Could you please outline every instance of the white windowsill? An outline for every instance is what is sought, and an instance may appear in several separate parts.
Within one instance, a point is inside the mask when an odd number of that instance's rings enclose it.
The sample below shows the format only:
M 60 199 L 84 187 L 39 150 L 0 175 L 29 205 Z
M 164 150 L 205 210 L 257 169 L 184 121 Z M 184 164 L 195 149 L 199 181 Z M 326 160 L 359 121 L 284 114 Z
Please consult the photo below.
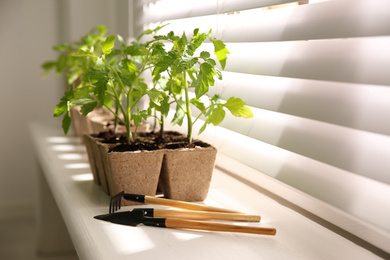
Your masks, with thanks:
M 305 199 L 304 195 L 286 187 L 279 189 L 283 185 L 270 177 L 255 171 L 221 154 L 218 155 L 217 163 L 208 197 L 204 203 L 211 205 L 233 209 L 262 216 L 261 222 L 249 224 L 254 226 L 275 227 L 278 235 L 272 237 L 243 234 L 187 231 L 140 226 L 136 227 L 127 227 L 100 221 L 92 218 L 96 215 L 108 212 L 109 197 L 92 180 L 85 149 L 78 138 L 63 136 L 60 125 L 35 123 L 30 126 L 36 152 L 36 156 L 66 225 L 80 259 L 145 259 L 155 257 L 161 259 L 306 259 L 380 259 L 376 255 L 303 215 L 284 203 L 284 196 L 293 202 L 298 199 Z M 270 194 L 278 190 L 283 193 Z M 305 198 L 310 201 L 318 203 L 310 198 Z

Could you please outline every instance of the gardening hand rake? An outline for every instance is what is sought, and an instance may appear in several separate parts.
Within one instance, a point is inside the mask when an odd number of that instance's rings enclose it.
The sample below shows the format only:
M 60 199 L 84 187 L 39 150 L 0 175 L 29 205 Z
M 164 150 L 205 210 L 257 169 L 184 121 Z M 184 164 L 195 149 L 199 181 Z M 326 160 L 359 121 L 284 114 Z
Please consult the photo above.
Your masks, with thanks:
M 196 219 L 205 220 L 203 219 L 226 220 L 235 221 L 258 222 L 260 221 L 261 217 L 257 215 L 249 215 L 235 211 L 229 210 L 186 202 L 148 196 L 144 195 L 128 194 L 121 192 L 111 198 L 109 210 L 110 215 L 121 208 L 121 201 L 122 197 L 128 200 L 144 203 L 151 204 L 169 206 L 177 208 L 185 209 L 187 210 L 171 210 L 161 209 L 145 208 L 135 209 L 133 210 L 143 211 L 145 217 L 173 218 Z

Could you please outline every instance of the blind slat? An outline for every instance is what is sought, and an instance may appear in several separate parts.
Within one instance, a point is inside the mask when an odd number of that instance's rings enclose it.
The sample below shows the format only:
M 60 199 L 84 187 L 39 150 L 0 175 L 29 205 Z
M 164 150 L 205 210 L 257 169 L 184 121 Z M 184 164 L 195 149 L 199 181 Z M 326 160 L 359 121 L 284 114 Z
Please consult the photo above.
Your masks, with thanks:
M 157 1 L 153 3 L 148 2 L 145 6 L 142 17 L 138 22 L 141 24 L 145 24 L 158 22 L 176 19 L 224 13 L 233 12 L 255 8 L 265 7 L 269 6 L 278 5 L 286 3 L 295 2 L 294 0 L 269 0 L 247 1 L 241 1 L 229 0 L 221 1 L 199 0 L 193 1 L 169 0 L 167 1 Z
M 275 77 L 237 73 L 227 72 L 223 72 L 223 79 L 220 81 L 216 81 L 216 85 L 210 88 L 210 95 L 219 94 L 220 98 L 227 100 L 231 96 L 238 97 L 246 101 L 247 105 L 259 108 L 325 122 L 376 133 L 390 135 L 390 120 L 382 120 L 387 117 L 390 110 L 390 88 L 386 86 L 357 84 L 290 78 Z
M 325 2 L 309 5 L 304 5 L 263 11 L 260 9 L 245 11 L 238 14 L 228 15 L 215 15 L 218 13 L 210 11 L 210 15 L 200 17 L 195 15 L 188 15 L 183 17 L 194 17 L 167 21 L 173 26 L 169 26 L 164 30 L 160 32 L 165 33 L 172 30 L 180 36 L 184 31 L 190 37 L 194 28 L 199 28 L 204 31 L 213 30 L 213 37 L 217 38 L 226 42 L 264 42 L 285 41 L 360 37 L 390 35 L 390 27 L 386 25 L 390 23 L 390 17 L 387 11 L 390 7 L 390 1 L 382 0 L 363 1 L 361 0 L 344 0 L 346 1 Z M 205 1 L 210 5 L 214 3 L 213 1 Z M 166 19 L 156 19 L 156 21 L 166 21 Z M 322 17 L 325 12 L 327 14 L 327 18 Z M 177 12 L 183 15 L 179 9 Z M 156 12 L 159 14 L 165 14 L 162 12 Z M 343 13 L 338 10 L 345 10 Z
M 264 142 L 325 163 L 380 181 L 390 184 L 390 175 L 387 174 L 390 167 L 390 162 L 388 158 L 390 154 L 390 136 L 375 134 L 368 132 L 339 126 L 318 121 L 287 115 L 265 110 L 255 109 L 255 117 L 250 123 L 228 115 L 221 125 L 226 128 Z
M 266 43 L 233 43 L 227 44 L 230 53 L 225 69 L 226 71 L 264 75 L 286 77 L 312 79 L 319 80 L 382 85 L 390 85 L 390 77 L 388 77 L 388 69 L 390 65 L 390 37 L 370 37 L 368 38 L 357 38 L 341 40 L 326 40 Z
M 390 16 L 387 10 L 390 10 L 390 1 L 382 0 L 364 1 L 351 0 L 347 1 L 337 1 L 323 2 L 316 4 L 298 6 L 267 11 L 250 11 L 236 15 L 219 16 L 218 29 L 214 30 L 219 33 L 215 37 L 226 42 L 248 42 L 281 41 L 323 39 L 355 37 L 377 36 L 390 35 Z M 322 15 L 326 13 L 326 18 Z

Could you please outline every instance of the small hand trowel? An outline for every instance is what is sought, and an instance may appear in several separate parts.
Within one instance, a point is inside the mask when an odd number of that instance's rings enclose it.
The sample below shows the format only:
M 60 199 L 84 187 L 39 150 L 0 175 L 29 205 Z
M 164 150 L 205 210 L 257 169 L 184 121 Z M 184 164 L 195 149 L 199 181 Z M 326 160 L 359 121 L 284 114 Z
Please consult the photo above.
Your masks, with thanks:
M 136 226 L 142 224 L 149 226 L 161 227 L 179 229 L 203 230 L 210 231 L 235 232 L 256 234 L 267 235 L 276 235 L 276 229 L 272 228 L 252 227 L 246 226 L 226 224 L 204 221 L 189 220 L 170 218 L 163 218 L 145 217 L 144 211 L 140 210 L 134 210 L 130 211 L 119 212 L 95 216 L 96 219 L 104 220 L 113 223 L 131 226 Z

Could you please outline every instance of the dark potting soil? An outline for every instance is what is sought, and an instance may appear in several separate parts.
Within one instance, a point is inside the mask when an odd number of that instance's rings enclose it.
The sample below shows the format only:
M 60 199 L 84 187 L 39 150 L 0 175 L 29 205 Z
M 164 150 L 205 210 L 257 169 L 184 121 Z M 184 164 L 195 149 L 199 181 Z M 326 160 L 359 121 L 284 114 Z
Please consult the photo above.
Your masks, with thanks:
M 119 143 L 125 143 L 126 141 L 126 135 L 125 135 L 122 133 L 115 133 L 111 130 L 108 131 L 102 132 L 101 132 L 95 137 L 100 138 L 101 138 L 104 140 L 101 142 L 106 143 L 112 144 Z
M 111 131 L 106 132 L 102 132 L 97 135 L 98 138 L 102 138 L 104 143 L 119 144 L 109 150 L 112 151 L 118 152 L 129 151 L 149 151 L 161 149 L 175 149 L 186 148 L 205 147 L 209 147 L 210 145 L 206 143 L 196 140 L 190 143 L 188 142 L 186 137 L 180 133 L 173 131 L 168 131 L 164 133 L 164 137 L 162 140 L 158 132 L 139 133 L 137 136 L 140 137 L 134 142 L 130 144 L 126 144 L 126 137 L 122 132 L 122 134 Z

